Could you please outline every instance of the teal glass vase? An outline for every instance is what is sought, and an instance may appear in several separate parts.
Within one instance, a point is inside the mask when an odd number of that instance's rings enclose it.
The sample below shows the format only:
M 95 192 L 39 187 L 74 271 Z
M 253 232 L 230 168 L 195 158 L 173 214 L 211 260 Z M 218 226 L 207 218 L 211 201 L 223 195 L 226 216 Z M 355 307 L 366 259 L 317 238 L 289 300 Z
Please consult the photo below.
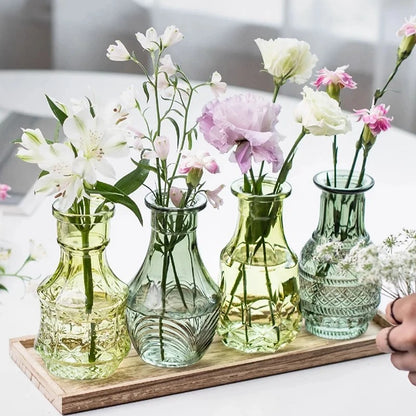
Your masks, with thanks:
M 317 227 L 301 251 L 299 266 L 301 308 L 305 323 L 306 330 L 315 335 L 330 339 L 352 339 L 362 334 L 367 330 L 369 323 L 375 315 L 380 301 L 380 291 L 378 287 L 366 285 L 359 282 L 355 275 L 342 273 L 338 264 L 321 260 L 317 254 L 317 250 L 324 244 L 339 241 L 341 256 L 345 256 L 351 248 L 358 244 L 366 245 L 370 243 L 370 238 L 365 228 L 365 193 L 373 187 L 374 181 L 369 175 L 365 175 L 360 185 L 358 185 L 358 175 L 353 175 L 350 185 L 346 187 L 349 171 L 339 171 L 336 177 L 337 186 L 333 186 L 335 179 L 332 171 L 318 173 L 314 178 L 314 183 L 321 191 L 320 213 Z
M 48 370 L 55 376 L 72 379 L 92 379 L 108 377 L 115 371 L 130 349 L 131 345 L 128 333 L 125 313 L 128 290 L 127 285 L 117 278 L 108 265 L 106 257 L 106 248 L 109 242 L 109 222 L 114 213 L 114 205 L 110 203 L 104 204 L 102 200 L 91 199 L 91 214 L 63 213 L 53 208 L 53 214 L 57 221 L 57 231 L 61 254 L 56 271 L 39 285 L 37 291 L 41 307 L 41 317 L 39 331 L 35 341 L 35 349 L 41 356 Z
M 293 341 L 299 332 L 301 325 L 298 273 L 298 259 L 288 246 L 283 225 L 283 202 L 291 194 L 291 186 L 287 183 L 283 184 L 279 193 L 273 193 L 275 181 L 266 177 L 263 183 L 263 195 L 255 195 L 243 192 L 243 178 L 232 183 L 231 192 L 238 198 L 239 216 L 235 232 L 228 244 L 222 250 L 220 259 L 222 278 L 225 285 L 225 295 L 221 310 L 218 333 L 225 345 L 243 352 L 250 353 L 275 352 Z
M 127 313 L 129 333 L 136 351 L 145 362 L 160 367 L 184 367 L 196 363 L 204 354 L 212 342 L 216 330 L 222 294 L 220 287 L 212 279 L 202 261 L 197 244 L 197 215 L 206 205 L 206 197 L 198 193 L 195 202 L 189 207 L 181 208 L 160 206 L 155 201 L 155 196 L 151 193 L 145 197 L 146 206 L 151 210 L 151 235 L 148 250 L 140 270 L 129 286 Z

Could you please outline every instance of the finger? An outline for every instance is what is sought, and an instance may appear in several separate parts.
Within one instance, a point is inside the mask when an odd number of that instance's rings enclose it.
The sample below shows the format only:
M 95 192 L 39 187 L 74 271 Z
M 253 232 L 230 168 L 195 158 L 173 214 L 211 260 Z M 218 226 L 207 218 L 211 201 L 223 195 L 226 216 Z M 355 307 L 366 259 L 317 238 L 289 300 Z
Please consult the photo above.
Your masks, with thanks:
M 386 318 L 390 323 L 394 325 L 398 325 L 402 323 L 402 321 L 399 321 L 395 314 L 395 305 L 398 301 L 401 298 L 399 297 L 397 298 L 396 298 L 386 306 L 386 308 L 385 312 Z
M 397 324 L 397 322 L 404 322 L 407 320 L 411 320 L 416 321 L 416 294 L 412 294 L 395 300 L 387 305 L 386 310 L 386 316 L 391 323 Z M 393 311 L 393 317 L 391 312 Z
M 398 352 L 416 352 L 416 326 L 414 322 L 406 323 L 400 325 L 382 329 L 377 336 L 376 341 L 378 347 L 381 352 L 389 353 Z
M 412 372 L 415 372 L 416 375 L 416 353 L 414 352 L 408 353 L 410 352 L 405 352 L 407 353 L 393 353 L 391 356 L 391 361 L 394 366 L 395 367 L 400 370 Z
M 376 340 L 376 344 L 379 350 L 384 353 L 392 353 L 399 350 L 394 346 L 392 346 L 391 342 L 391 334 L 392 330 L 396 327 L 388 327 L 390 328 L 385 328 L 380 331 L 377 335 Z
M 416 372 L 410 372 L 408 376 L 409 381 L 414 385 L 416 385 Z

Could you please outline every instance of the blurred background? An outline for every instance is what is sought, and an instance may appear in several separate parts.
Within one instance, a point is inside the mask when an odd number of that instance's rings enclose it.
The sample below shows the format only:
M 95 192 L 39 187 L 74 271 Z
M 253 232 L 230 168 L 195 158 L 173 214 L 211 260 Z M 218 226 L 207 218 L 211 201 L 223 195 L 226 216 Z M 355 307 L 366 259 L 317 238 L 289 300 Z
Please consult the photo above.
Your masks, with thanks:
M 118 38 L 140 58 L 145 59 L 133 34 L 144 31 L 151 26 L 161 33 L 167 25 L 177 25 L 187 40 L 174 46 L 174 61 L 180 64 L 188 76 L 196 80 L 207 80 L 214 70 L 218 70 L 228 84 L 273 91 L 272 79 L 268 74 L 260 72 L 262 65 L 260 53 L 254 42 L 255 38 L 295 37 L 308 42 L 319 60 L 316 70 L 325 66 L 330 69 L 349 64 L 349 72 L 360 87 L 354 91 L 346 91 L 343 96 L 343 107 L 348 110 L 369 107 L 373 90 L 381 87 L 394 66 L 399 39 L 395 34 L 406 18 L 416 14 L 416 0 L 277 0 L 212 0 L 208 1 L 196 0 L 0 0 L 0 69 L 49 69 L 85 71 L 136 72 L 138 68 L 133 64 L 111 62 L 106 57 L 106 48 Z M 416 91 L 416 53 L 404 65 L 383 102 L 390 104 L 395 126 L 416 133 L 416 102 L 413 98 Z M 299 96 L 300 87 L 290 84 L 281 89 L 282 94 Z

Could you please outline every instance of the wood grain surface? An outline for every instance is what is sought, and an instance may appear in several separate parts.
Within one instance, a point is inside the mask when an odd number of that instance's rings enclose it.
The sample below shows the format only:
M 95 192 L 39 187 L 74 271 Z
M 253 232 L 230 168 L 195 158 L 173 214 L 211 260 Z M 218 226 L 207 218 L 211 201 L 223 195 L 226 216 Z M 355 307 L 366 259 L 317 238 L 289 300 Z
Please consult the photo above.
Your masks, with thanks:
M 40 357 L 33 348 L 34 336 L 15 338 L 10 340 L 10 355 L 13 360 L 60 413 L 67 414 L 157 397 L 272 375 L 379 354 L 375 344 L 375 337 L 380 329 L 389 325 L 382 315 L 377 315 L 364 335 L 351 340 L 341 341 L 328 340 L 314 336 L 302 330 L 295 341 L 279 352 L 271 354 L 245 354 L 226 347 L 216 338 L 203 358 L 197 363 L 189 367 L 178 369 L 157 368 L 143 362 L 133 348 L 117 370 L 110 378 L 88 381 L 75 381 L 56 378 L 48 373 Z

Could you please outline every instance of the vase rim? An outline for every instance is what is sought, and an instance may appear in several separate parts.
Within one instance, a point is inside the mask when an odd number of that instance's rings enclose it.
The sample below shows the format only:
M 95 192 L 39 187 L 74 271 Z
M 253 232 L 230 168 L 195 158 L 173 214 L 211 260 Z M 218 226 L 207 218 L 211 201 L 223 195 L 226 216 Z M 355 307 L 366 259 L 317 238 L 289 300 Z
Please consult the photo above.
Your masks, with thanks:
M 206 207 L 207 203 L 207 199 L 205 195 L 201 193 L 196 194 L 193 201 L 192 205 L 184 207 L 177 207 L 173 205 L 165 206 L 159 205 L 155 200 L 155 192 L 149 192 L 145 197 L 145 204 L 149 209 L 153 209 L 159 211 L 170 213 L 185 212 L 196 212 L 200 211 Z
M 76 213 L 67 211 L 65 212 L 60 211 L 56 206 L 59 201 L 55 201 L 52 205 L 52 214 L 56 219 L 79 223 L 81 219 L 87 217 L 96 218 L 100 217 L 102 218 L 101 222 L 110 218 L 113 217 L 114 213 L 115 207 L 114 203 L 110 201 L 106 201 L 102 198 L 97 197 L 93 197 L 91 200 L 91 213 L 89 214 Z M 96 208 L 100 207 L 102 205 L 98 211 L 95 211 Z
M 345 194 L 354 194 L 366 192 L 374 186 L 375 182 L 371 175 L 365 174 L 363 178 L 361 186 L 356 186 L 359 176 L 359 172 L 354 172 L 352 176 L 351 187 L 345 187 L 345 182 L 347 181 L 350 171 L 348 170 L 341 169 L 337 171 L 336 177 L 344 186 L 334 186 L 327 183 L 328 176 L 332 181 L 334 177 L 334 171 L 330 170 L 322 171 L 313 176 L 313 181 L 317 187 L 321 189 L 332 193 Z
M 277 193 L 273 193 L 258 195 L 253 194 L 242 191 L 242 186 L 244 182 L 244 178 L 239 178 L 233 181 L 231 185 L 231 192 L 236 196 L 241 199 L 248 200 L 248 201 L 253 200 L 259 201 L 260 200 L 269 201 L 279 199 L 283 200 L 291 194 L 292 188 L 288 182 L 284 182 L 281 186 L 281 191 Z M 262 183 L 270 186 L 270 188 L 274 187 L 277 178 L 270 176 L 266 176 Z

